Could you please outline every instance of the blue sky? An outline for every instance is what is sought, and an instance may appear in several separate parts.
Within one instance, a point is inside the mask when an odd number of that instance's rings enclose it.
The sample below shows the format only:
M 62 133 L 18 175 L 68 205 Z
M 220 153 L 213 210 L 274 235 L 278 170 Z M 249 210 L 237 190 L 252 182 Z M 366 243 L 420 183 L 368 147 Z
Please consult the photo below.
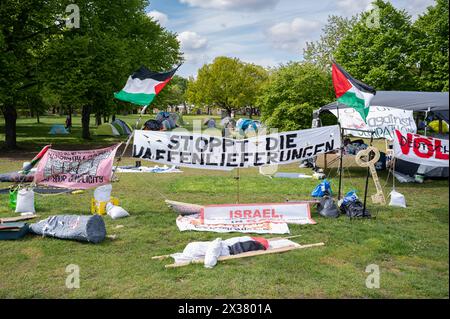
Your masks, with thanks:
M 329 15 L 334 14 L 345 16 L 351 16 L 369 8 L 371 0 L 190 0 L 150 0 L 150 4 L 146 10 L 149 15 L 167 29 L 177 34 L 186 60 L 177 73 L 182 76 L 196 76 L 198 69 L 205 63 L 209 63 L 217 56 L 221 55 L 239 58 L 244 61 L 266 66 L 275 66 L 292 60 L 297 61 L 302 60 L 302 54 L 306 41 L 313 41 L 319 38 L 321 29 L 326 22 Z M 423 12 L 427 6 L 434 4 L 434 0 L 391 0 L 395 7 L 407 10 L 414 17 Z

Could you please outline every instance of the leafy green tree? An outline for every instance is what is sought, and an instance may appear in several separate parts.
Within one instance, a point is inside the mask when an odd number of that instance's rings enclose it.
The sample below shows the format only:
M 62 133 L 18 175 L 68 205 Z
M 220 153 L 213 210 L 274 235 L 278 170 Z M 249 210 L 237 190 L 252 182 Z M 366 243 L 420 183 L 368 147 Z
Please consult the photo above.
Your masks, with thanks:
M 96 114 L 98 124 L 101 120 L 101 116 L 115 113 L 119 104 L 113 100 L 113 93 L 118 91 L 122 88 L 130 74 L 140 66 L 144 65 L 153 70 L 160 71 L 169 69 L 180 60 L 179 45 L 174 34 L 167 31 L 144 14 L 147 1 L 137 0 L 118 0 L 113 2 L 104 0 L 98 0 L 94 2 L 87 0 L 77 2 L 80 8 L 81 17 L 80 28 L 69 30 L 61 36 L 53 37 L 46 48 L 46 70 L 60 70 L 55 74 L 46 74 L 52 86 L 63 98 L 65 104 L 82 109 L 82 138 L 90 138 L 89 125 L 91 113 Z
M 58 33 L 60 29 L 56 23 L 58 14 L 64 13 L 64 8 L 60 1 L 54 0 L 43 1 L 37 0 L 9 0 L 0 2 L 0 107 L 5 119 L 5 147 L 12 149 L 17 147 L 16 138 L 16 131 L 17 109 L 26 105 L 30 94 L 26 91 L 38 84 L 38 67 L 42 57 L 41 52 L 47 38 L 52 34 Z
M 186 99 L 185 93 L 187 89 L 188 81 L 187 79 L 177 75 L 175 75 L 167 85 L 156 97 L 152 105 L 152 106 L 165 109 L 169 106 L 178 106 L 182 104 L 185 105 Z
M 416 20 L 414 24 L 414 51 L 411 57 L 411 62 L 417 66 L 417 72 L 415 76 L 419 90 L 428 91 L 449 91 L 449 0 L 436 0 L 436 4 L 427 8 L 427 11 Z
M 403 10 L 396 9 L 391 3 L 379 0 L 372 2 L 379 9 L 379 24 L 368 23 L 372 12 L 363 12 L 350 33 L 341 40 L 335 52 L 335 59 L 354 77 L 380 90 L 415 90 L 415 83 L 413 75 L 415 66 L 411 64 L 410 57 L 415 50 L 412 39 L 412 25 L 410 16 Z
M 232 110 L 238 110 L 244 107 L 254 105 L 261 86 L 267 78 L 267 73 L 265 69 L 259 66 L 252 64 L 245 63 L 236 58 L 222 57 L 218 57 L 210 64 L 205 64 L 198 72 L 197 80 L 189 80 L 186 96 L 189 102 L 197 106 L 214 106 L 226 110 L 230 116 Z
M 322 68 L 327 69 L 331 69 L 331 61 L 336 50 L 342 38 L 350 34 L 357 19 L 357 17 L 347 18 L 335 15 L 329 15 L 327 23 L 322 29 L 322 34 L 319 40 L 314 42 L 307 42 L 306 47 L 303 51 L 303 56 L 305 61 L 315 64 Z
M 313 110 L 318 108 L 330 102 L 334 99 L 334 92 L 332 87 L 331 74 L 320 67 L 311 63 L 305 63 L 292 62 L 283 65 L 274 71 L 269 78 L 268 82 L 262 88 L 261 93 L 258 99 L 258 104 L 261 110 L 262 119 L 267 126 L 284 130 L 294 130 L 308 128 L 311 126 Z

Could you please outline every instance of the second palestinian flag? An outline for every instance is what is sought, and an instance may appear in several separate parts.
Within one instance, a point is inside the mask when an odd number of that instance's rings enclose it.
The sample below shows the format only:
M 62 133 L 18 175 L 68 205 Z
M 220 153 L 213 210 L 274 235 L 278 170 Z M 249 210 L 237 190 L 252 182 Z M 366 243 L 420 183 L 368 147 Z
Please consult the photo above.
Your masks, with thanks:
M 148 69 L 141 65 L 141 68 L 133 73 L 128 79 L 124 88 L 119 92 L 114 94 L 115 98 L 127 102 L 143 106 L 149 105 L 153 101 L 154 97 L 158 94 L 171 79 L 177 70 L 178 67 L 170 71 L 161 73 L 148 70 Z
M 370 102 L 376 93 L 376 90 L 372 87 L 354 78 L 344 70 L 341 66 L 334 62 L 332 65 L 332 79 L 335 90 L 336 96 L 339 102 L 355 109 L 361 116 L 365 123 L 369 110 Z

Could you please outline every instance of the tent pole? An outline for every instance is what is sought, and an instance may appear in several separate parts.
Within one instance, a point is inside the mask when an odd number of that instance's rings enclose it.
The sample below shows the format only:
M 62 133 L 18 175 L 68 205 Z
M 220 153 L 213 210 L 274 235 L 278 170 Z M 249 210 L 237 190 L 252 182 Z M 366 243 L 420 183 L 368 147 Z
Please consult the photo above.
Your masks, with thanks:
M 363 209 L 363 217 L 366 211 L 367 194 L 368 190 L 368 183 L 370 175 L 370 166 L 369 168 L 368 166 L 367 171 L 365 186 L 364 198 Z M 373 130 L 371 133 L 370 146 L 372 146 L 373 142 Z M 371 161 L 372 158 L 371 155 L 372 152 L 369 152 L 368 157 L 368 161 Z

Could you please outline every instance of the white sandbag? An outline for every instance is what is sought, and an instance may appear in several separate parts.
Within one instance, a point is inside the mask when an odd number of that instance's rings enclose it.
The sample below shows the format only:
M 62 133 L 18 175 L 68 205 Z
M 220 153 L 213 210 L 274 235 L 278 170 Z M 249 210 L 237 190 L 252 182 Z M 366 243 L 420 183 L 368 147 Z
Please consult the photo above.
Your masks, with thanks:
M 406 208 L 406 201 L 404 195 L 394 190 L 393 189 L 390 193 L 391 200 L 390 201 L 389 206 L 394 206 Z
M 126 217 L 130 216 L 129 215 L 129 213 L 121 207 L 120 206 L 116 206 L 108 202 L 107 206 L 106 204 L 106 209 L 107 213 L 112 219 L 116 219 Z
M 217 260 L 218 258 L 221 254 L 222 246 L 222 242 L 221 238 L 217 238 L 209 244 L 206 251 L 204 260 L 204 264 L 205 268 L 212 268 L 217 264 Z
M 18 191 L 15 213 L 26 213 L 30 212 L 33 213 L 35 212 L 34 201 L 34 191 L 31 189 L 22 189 Z
M 110 199 L 112 190 L 112 186 L 111 184 L 107 184 L 107 185 L 100 186 L 95 189 L 94 193 L 94 197 L 96 201 L 103 202 L 108 202 Z

